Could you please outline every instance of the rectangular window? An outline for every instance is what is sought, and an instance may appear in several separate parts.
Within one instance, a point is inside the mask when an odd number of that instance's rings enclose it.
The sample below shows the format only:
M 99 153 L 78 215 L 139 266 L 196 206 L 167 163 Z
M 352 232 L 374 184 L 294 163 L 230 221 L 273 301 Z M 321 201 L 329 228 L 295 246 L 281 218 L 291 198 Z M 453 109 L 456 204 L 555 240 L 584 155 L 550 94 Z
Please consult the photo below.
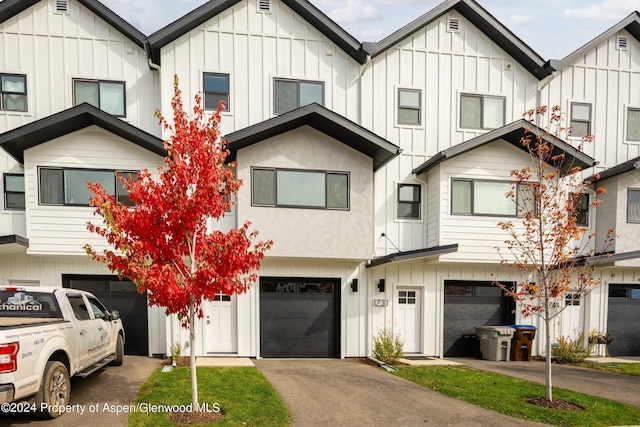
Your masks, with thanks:
M 120 117 L 126 116 L 125 86 L 125 82 L 117 81 L 105 81 L 93 80 L 73 79 L 73 85 L 74 107 L 86 102 L 112 115 Z
M 349 210 L 349 174 L 345 172 L 334 172 L 263 168 L 252 168 L 252 205 L 259 206 L 294 207 Z
M 526 185 L 518 185 L 517 196 L 511 198 L 506 196 L 511 190 L 512 184 L 507 181 L 492 181 L 453 179 L 451 194 L 451 214 L 458 215 L 513 216 L 522 215 L 534 207 L 532 192 L 532 186 Z
M 403 219 L 420 219 L 420 215 L 421 209 L 420 210 L 421 198 L 421 186 L 413 184 L 398 184 L 398 200 L 397 217 Z
M 640 141 L 640 108 L 628 108 L 627 113 L 627 140 L 632 141 Z
M 324 82 L 290 80 L 274 79 L 274 114 L 282 114 L 315 102 L 320 105 L 324 105 Z
M 589 200 L 589 194 L 571 194 L 573 204 L 572 202 L 573 215 L 576 219 L 576 224 L 580 226 L 588 226 Z
M 640 189 L 633 188 L 629 188 L 627 192 L 627 222 L 632 223 L 640 223 Z
M 505 98 L 503 97 L 480 95 L 462 94 L 460 102 L 460 128 L 488 129 L 495 129 L 505 125 Z
M 571 136 L 578 137 L 583 137 L 591 134 L 591 104 L 585 103 L 571 103 L 571 118 L 570 122 L 571 128 Z
M 25 194 L 24 175 L 20 174 L 4 174 L 3 178 L 4 197 L 5 209 L 25 210 Z
M 16 111 L 27 112 L 27 88 L 26 75 L 12 74 L 0 74 L 0 110 L 11 111 Z
M 100 183 L 109 194 L 113 194 L 118 202 L 128 206 L 133 205 L 126 190 L 118 179 L 118 172 L 110 170 L 71 169 L 55 168 L 39 168 L 40 184 L 40 204 L 51 205 L 89 206 L 89 198 L 94 195 L 87 187 L 88 182 Z M 137 171 L 121 172 L 124 176 L 128 174 L 137 175 Z
M 398 124 L 411 125 L 420 125 L 421 121 L 421 90 L 403 89 L 398 89 Z
M 204 73 L 203 91 L 204 95 L 204 108 L 208 110 L 213 110 L 217 109 L 219 102 L 224 101 L 226 106 L 225 111 L 230 111 L 230 105 L 229 101 L 230 89 L 229 75 L 220 73 Z

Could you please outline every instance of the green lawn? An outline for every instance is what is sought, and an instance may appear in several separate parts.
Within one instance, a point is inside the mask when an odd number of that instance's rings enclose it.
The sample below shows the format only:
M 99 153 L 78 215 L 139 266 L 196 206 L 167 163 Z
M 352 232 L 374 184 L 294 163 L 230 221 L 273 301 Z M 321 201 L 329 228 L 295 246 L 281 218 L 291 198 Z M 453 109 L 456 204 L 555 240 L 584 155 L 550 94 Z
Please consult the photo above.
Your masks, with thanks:
M 208 403 L 210 409 L 220 406 L 226 415 L 219 421 L 208 426 L 287 426 L 291 423 L 289 412 L 269 383 L 256 368 L 249 367 L 237 367 L 233 368 L 197 368 L 199 404 Z M 163 373 L 160 368 L 154 372 L 142 387 L 135 401 L 136 404 L 152 405 L 187 405 L 191 403 L 191 385 L 190 368 L 179 368 Z M 164 426 L 176 426 L 166 418 L 167 412 L 145 412 L 130 413 L 127 425 L 131 427 Z
M 554 389 L 554 398 L 570 402 L 583 408 L 585 411 L 566 411 L 543 408 L 524 402 L 525 398 L 544 397 L 546 386 L 502 375 L 459 366 L 435 366 L 421 367 L 401 366 L 394 374 L 438 392 L 503 414 L 532 421 L 561 426 L 595 426 L 640 425 L 640 408 L 630 406 L 600 398 L 561 389 Z
M 627 375 L 640 376 L 640 363 L 598 363 L 584 362 L 586 363 L 574 364 L 576 366 L 583 367 L 596 370 L 599 370 Z

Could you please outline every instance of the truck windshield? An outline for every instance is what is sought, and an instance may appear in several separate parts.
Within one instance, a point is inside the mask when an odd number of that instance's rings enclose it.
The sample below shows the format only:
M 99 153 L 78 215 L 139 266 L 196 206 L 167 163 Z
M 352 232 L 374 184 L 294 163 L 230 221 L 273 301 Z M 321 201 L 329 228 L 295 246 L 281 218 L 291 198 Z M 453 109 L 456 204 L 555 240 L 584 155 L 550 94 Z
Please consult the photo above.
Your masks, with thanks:
M 4 290 L 0 290 L 0 317 L 42 318 L 61 318 L 63 317 L 54 294 L 20 289 L 10 291 Z

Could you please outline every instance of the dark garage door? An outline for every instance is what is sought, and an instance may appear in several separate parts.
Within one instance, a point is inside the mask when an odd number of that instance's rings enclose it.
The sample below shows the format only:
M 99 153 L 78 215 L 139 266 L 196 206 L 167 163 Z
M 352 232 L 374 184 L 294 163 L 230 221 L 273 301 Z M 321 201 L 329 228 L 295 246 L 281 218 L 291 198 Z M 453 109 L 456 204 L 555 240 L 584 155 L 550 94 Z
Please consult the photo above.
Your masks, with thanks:
M 613 336 L 614 340 L 609 347 L 610 356 L 640 356 L 640 286 L 636 285 L 616 285 L 612 284 L 609 289 L 608 308 L 608 332 Z
M 125 332 L 125 354 L 134 355 L 148 355 L 148 324 L 146 295 L 137 293 L 136 286 L 132 281 L 120 280 L 115 276 L 87 276 L 63 275 L 63 287 L 85 290 L 94 294 L 106 307 L 109 311 L 118 310 L 120 314 Z
M 260 281 L 260 353 L 262 357 L 307 357 L 311 358 L 330 357 L 339 357 L 339 324 L 337 320 L 340 280 L 336 279 L 281 278 L 263 278 Z
M 475 357 L 480 345 L 475 337 L 475 326 L 506 325 L 515 323 L 512 311 L 514 305 L 511 299 L 505 296 L 502 290 L 489 282 L 445 281 L 444 290 L 444 357 Z

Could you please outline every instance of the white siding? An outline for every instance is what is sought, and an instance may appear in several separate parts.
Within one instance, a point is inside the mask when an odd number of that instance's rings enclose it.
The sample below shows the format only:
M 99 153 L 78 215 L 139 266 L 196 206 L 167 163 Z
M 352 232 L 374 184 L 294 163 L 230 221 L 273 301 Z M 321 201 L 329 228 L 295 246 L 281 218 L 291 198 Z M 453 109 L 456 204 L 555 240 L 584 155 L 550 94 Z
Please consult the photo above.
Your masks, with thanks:
M 50 166 L 77 168 L 121 170 L 139 170 L 146 167 L 153 173 L 162 162 L 161 157 L 92 125 L 92 127 L 64 136 L 25 151 L 25 179 L 27 223 L 27 232 L 29 240 L 29 254 L 79 255 L 84 253 L 84 245 L 88 243 L 98 250 L 106 248 L 105 241 L 99 235 L 91 233 L 86 229 L 87 220 L 101 225 L 101 218 L 92 216 L 94 209 L 90 207 L 58 206 L 40 205 L 38 201 L 38 167 Z

